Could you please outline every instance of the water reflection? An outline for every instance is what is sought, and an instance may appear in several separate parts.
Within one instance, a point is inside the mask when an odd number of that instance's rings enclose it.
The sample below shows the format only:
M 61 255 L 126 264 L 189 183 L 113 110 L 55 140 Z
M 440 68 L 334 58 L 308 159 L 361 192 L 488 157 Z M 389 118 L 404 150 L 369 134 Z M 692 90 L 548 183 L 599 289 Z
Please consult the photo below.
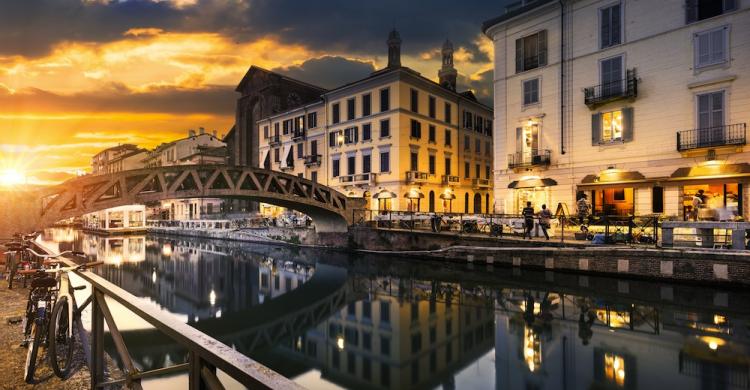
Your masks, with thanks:
M 682 389 L 748 388 L 748 321 L 750 299 L 748 292 L 542 272 L 531 272 L 502 268 L 469 270 L 457 265 L 416 264 L 370 256 L 352 256 L 342 253 L 155 236 L 99 237 L 73 233 L 46 234 L 45 239 L 66 238 L 60 245 L 79 245 L 88 255 L 107 262 L 100 274 L 125 289 L 309 388 L 396 389 L 430 388 L 563 389 L 642 389 L 669 386 Z M 141 369 L 152 369 L 185 361 L 185 351 L 147 326 L 123 331 L 130 352 Z M 162 382 L 158 384 L 160 390 L 170 387 Z

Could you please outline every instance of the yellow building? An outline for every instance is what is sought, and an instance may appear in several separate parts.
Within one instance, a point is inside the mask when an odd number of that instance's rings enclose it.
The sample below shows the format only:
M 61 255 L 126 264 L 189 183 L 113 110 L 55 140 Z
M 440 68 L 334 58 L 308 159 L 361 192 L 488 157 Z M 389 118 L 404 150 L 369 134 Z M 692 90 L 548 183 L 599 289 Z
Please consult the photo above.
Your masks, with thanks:
M 447 40 L 442 51 L 443 59 L 437 83 L 400 64 L 400 36 L 394 30 L 388 37 L 389 55 L 388 66 L 365 78 L 325 92 L 318 101 L 258 121 L 260 166 L 301 176 L 332 187 L 352 197 L 367 197 L 372 210 L 402 210 L 448 212 L 492 212 L 492 109 L 478 102 L 472 92 L 457 93 L 452 44 Z

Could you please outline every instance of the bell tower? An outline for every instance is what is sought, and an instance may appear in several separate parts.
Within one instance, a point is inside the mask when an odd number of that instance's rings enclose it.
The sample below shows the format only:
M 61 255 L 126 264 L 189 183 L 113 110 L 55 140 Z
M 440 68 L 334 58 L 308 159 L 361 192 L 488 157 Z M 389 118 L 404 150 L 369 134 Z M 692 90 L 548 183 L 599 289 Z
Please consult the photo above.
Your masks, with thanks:
M 444 87 L 456 92 L 457 72 L 454 67 L 453 58 L 453 52 L 454 52 L 452 43 L 448 40 L 446 40 L 442 48 L 442 66 L 438 73 L 439 79 L 439 84 Z
M 401 67 L 400 57 L 400 53 L 401 39 L 399 34 L 395 29 L 390 32 L 387 42 L 388 48 L 388 68 L 396 68 Z

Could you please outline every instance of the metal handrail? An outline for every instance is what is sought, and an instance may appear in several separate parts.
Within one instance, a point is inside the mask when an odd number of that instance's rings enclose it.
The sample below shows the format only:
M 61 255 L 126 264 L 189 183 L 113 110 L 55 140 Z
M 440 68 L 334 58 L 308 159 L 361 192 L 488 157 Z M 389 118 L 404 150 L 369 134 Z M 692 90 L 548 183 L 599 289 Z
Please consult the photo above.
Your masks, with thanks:
M 627 71 L 626 78 L 590 87 L 584 88 L 584 101 L 587 106 L 593 106 L 613 100 L 624 98 L 632 98 L 637 97 L 637 88 L 638 80 L 633 69 Z
M 723 146 L 742 145 L 746 145 L 746 123 L 736 123 L 727 125 L 679 131 L 677 133 L 677 151 L 683 151 L 702 148 Z
M 518 152 L 508 155 L 508 168 L 510 169 L 523 167 L 542 166 L 550 165 L 551 157 L 551 150 L 533 150 L 530 152 Z
M 216 377 L 216 370 L 221 370 L 229 376 L 249 388 L 266 389 L 303 389 L 299 385 L 215 339 L 186 324 L 169 317 L 154 307 L 142 304 L 135 296 L 100 276 L 89 272 L 76 271 L 76 275 L 92 285 L 92 317 L 90 370 L 91 374 L 91 389 L 98 388 L 118 383 L 127 383 L 139 388 L 141 378 L 149 376 L 161 375 L 185 369 L 189 372 L 189 384 L 191 389 L 206 388 L 223 388 Z M 189 362 L 185 364 L 144 372 L 126 369 L 126 379 L 109 382 L 104 382 L 104 322 L 106 321 L 117 350 L 126 367 L 131 367 L 132 360 L 109 310 L 105 297 L 111 298 L 173 340 L 189 351 Z M 76 265 L 71 260 L 63 260 L 67 265 Z
M 322 161 L 322 155 L 320 154 L 316 154 L 312 155 L 308 155 L 304 157 L 305 161 L 304 164 L 307 166 L 313 165 L 317 164 L 320 165 Z
M 281 143 L 280 136 L 281 135 L 276 134 L 271 136 L 270 135 L 268 142 L 269 145 L 276 145 Z

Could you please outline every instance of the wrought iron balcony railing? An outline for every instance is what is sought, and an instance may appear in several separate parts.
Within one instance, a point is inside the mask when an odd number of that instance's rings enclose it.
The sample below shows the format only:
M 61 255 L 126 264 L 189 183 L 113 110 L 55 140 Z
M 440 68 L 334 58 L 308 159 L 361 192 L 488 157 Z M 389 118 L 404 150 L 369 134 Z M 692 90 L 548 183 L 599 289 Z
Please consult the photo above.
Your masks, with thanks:
M 268 138 L 268 144 L 271 146 L 276 146 L 281 144 L 280 136 L 277 134 L 275 135 L 273 135 Z
M 376 174 L 371 172 L 370 173 L 354 174 L 350 175 L 340 176 L 339 179 L 340 183 L 357 184 L 375 184 Z
M 584 89 L 584 100 L 586 105 L 591 108 L 613 101 L 623 99 L 631 99 L 637 97 L 637 90 L 638 80 L 635 73 L 635 69 L 631 69 L 626 71 L 626 78 L 590 87 Z
M 551 150 L 534 150 L 530 152 L 519 152 L 508 155 L 508 168 L 511 169 L 541 166 L 548 166 L 550 163 Z
M 309 167 L 310 166 L 320 166 L 322 161 L 322 157 L 319 153 L 314 155 L 309 155 L 305 156 L 305 160 L 304 164 Z
M 728 125 L 711 127 L 680 131 L 677 132 L 677 150 L 681 152 L 684 151 L 703 148 L 712 148 L 724 146 L 737 146 L 746 144 L 746 123 L 737 123 Z
M 427 181 L 428 179 L 428 175 L 426 172 L 412 171 L 407 171 L 406 174 L 406 182 L 410 184 L 413 183 L 422 183 Z
M 490 183 L 489 179 L 486 179 L 476 178 L 472 180 L 472 184 L 473 188 L 478 189 L 490 188 Z
M 299 130 L 294 130 L 292 134 L 292 140 L 296 141 L 305 139 L 306 135 L 306 131 L 305 129 L 301 129 Z

